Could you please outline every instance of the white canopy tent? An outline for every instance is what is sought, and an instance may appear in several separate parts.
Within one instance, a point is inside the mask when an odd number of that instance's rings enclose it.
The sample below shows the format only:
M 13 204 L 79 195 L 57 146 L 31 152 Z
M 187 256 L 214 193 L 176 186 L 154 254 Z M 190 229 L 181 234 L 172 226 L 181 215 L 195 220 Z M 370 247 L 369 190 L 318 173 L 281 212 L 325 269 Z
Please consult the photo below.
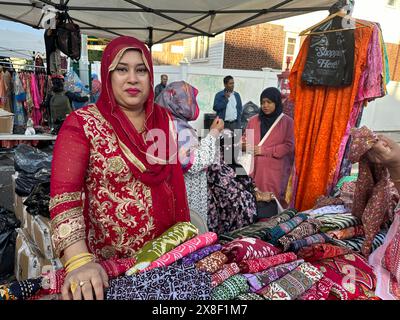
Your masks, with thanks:
M 16 0 L 12 1 L 0 1 L 0 19 L 15 21 L 40 29 L 47 21 L 51 21 L 53 8 L 63 11 L 67 10 L 74 21 L 79 24 L 84 34 L 105 38 L 113 38 L 120 35 L 130 35 L 146 42 L 150 47 L 154 44 L 197 36 L 208 36 L 212 37 L 228 30 L 257 24 L 315 11 L 326 10 L 337 1 L 333 0 L 212 0 L 195 1 L 183 0 L 136 0 L 88 0 L 84 1 L 74 0 L 59 1 L 39 0 Z

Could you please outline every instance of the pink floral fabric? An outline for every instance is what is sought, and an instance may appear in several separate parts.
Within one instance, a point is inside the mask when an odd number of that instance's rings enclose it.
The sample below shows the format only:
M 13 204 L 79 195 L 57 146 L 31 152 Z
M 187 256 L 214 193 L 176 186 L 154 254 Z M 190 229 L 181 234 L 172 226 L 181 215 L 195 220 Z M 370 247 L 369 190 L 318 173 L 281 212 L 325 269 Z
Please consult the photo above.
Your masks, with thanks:
M 297 255 L 291 251 L 287 253 L 279 254 L 271 257 L 261 258 L 249 260 L 244 260 L 238 264 L 241 272 L 242 273 L 255 273 L 260 272 L 272 267 L 279 265 L 297 260 Z
M 226 280 L 240 272 L 240 270 L 237 264 L 235 263 L 230 263 L 232 264 L 228 264 L 224 265 L 222 269 L 213 274 L 212 275 L 212 287 L 216 287 L 217 286 Z
M 273 256 L 281 252 L 281 250 L 270 244 L 266 242 L 259 239 L 247 237 L 245 238 L 236 239 L 231 242 L 227 244 L 223 247 L 222 251 L 228 258 L 228 262 L 236 262 L 238 263 L 245 260 L 268 257 Z
M 220 251 L 217 251 L 196 263 L 196 268 L 202 271 L 205 271 L 211 273 L 211 274 L 216 272 L 221 269 L 228 260 L 227 256 Z

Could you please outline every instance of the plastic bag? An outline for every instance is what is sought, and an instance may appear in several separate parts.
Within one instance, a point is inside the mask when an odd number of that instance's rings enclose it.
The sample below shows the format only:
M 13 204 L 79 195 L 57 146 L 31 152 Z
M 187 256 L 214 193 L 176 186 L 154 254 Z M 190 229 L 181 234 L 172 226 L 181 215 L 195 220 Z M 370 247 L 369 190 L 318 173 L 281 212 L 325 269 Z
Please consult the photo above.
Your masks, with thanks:
M 17 195 L 24 197 L 29 196 L 35 187 L 37 185 L 44 182 L 49 182 L 50 180 L 50 172 L 48 169 L 44 168 L 34 174 L 27 174 L 23 172 L 20 172 L 16 180 L 16 186 L 15 191 Z
M 354 35 L 354 30 L 350 29 L 344 31 L 333 32 L 311 35 L 309 48 L 305 66 L 302 75 L 302 80 L 308 85 L 320 85 L 333 87 L 337 87 L 349 85 L 353 82 L 355 42 Z M 338 17 L 332 19 L 312 32 L 318 32 L 339 29 L 343 29 L 342 22 L 344 18 Z
M 14 157 L 14 166 L 16 171 L 28 173 L 33 174 L 37 172 L 42 169 L 47 169 L 48 172 L 50 172 L 51 168 L 52 155 L 50 155 L 36 148 L 23 144 L 21 144 L 16 147 Z
M 43 182 L 45 183 L 40 183 L 35 186 L 32 191 L 28 198 L 22 203 L 27 206 L 27 210 L 29 214 L 34 215 L 41 215 L 47 218 L 50 218 L 49 208 L 50 194 L 50 182 Z
M 17 233 L 15 229 L 20 227 L 20 222 L 13 213 L 1 207 L 0 208 L 0 283 L 6 280 L 13 275 L 14 271 L 14 266 L 15 248 Z

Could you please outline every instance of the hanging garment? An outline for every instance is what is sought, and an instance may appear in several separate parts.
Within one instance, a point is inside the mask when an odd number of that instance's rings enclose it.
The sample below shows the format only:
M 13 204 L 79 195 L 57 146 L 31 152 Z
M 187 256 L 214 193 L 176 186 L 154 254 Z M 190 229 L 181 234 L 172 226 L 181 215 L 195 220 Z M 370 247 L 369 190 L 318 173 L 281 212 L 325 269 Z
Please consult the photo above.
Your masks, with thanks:
M 302 83 L 301 76 L 304 68 L 310 42 L 309 37 L 305 40 L 293 67 L 289 78 L 291 90 L 291 98 L 295 104 L 295 113 L 294 126 L 296 146 L 295 151 L 295 160 L 296 174 L 294 185 L 296 190 L 295 199 L 295 207 L 301 211 L 312 208 L 318 196 L 325 194 L 327 186 L 332 182 L 337 163 L 337 155 L 354 103 L 358 90 L 361 75 L 367 63 L 367 55 L 370 38 L 372 34 L 372 28 L 367 27 L 356 29 L 354 33 L 355 39 L 355 60 L 353 81 L 352 85 L 343 88 L 319 87 L 309 87 Z
M 36 76 L 33 72 L 31 75 L 31 81 L 30 83 L 31 87 L 31 91 L 33 103 L 32 117 L 34 124 L 34 126 L 40 126 L 41 124 L 42 116 L 40 108 L 42 101 L 40 98 L 40 95 L 37 81 Z
M 14 94 L 14 101 L 13 105 L 14 113 L 14 124 L 17 126 L 23 126 L 25 125 L 27 120 L 26 117 L 26 112 L 24 108 L 23 103 L 24 102 L 26 98 L 26 94 L 23 87 L 19 74 L 15 72 L 13 75 L 13 79 L 14 85 L 13 84 Z

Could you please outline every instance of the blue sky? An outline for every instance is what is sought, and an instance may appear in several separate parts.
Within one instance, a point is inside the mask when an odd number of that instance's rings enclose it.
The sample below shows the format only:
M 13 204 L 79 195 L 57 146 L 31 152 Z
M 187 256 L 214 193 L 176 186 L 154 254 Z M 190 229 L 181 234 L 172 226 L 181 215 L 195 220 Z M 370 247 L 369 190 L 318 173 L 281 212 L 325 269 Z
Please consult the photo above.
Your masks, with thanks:
M 20 23 L 17 23 L 9 21 L 4 20 L 0 20 L 0 29 L 6 29 L 24 32 L 27 32 L 39 35 L 43 35 L 43 29 L 40 30 L 36 29 L 33 28 Z M 0 34 L 0 38 L 1 40 L 1 36 Z

